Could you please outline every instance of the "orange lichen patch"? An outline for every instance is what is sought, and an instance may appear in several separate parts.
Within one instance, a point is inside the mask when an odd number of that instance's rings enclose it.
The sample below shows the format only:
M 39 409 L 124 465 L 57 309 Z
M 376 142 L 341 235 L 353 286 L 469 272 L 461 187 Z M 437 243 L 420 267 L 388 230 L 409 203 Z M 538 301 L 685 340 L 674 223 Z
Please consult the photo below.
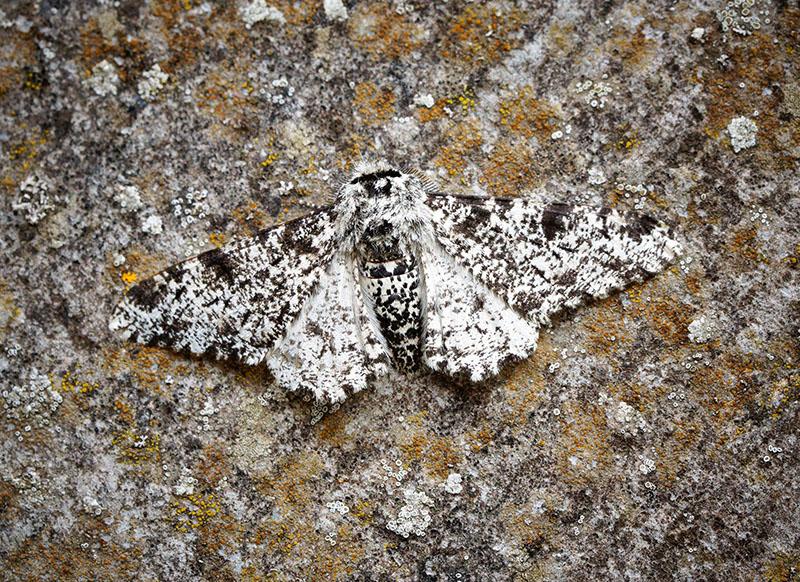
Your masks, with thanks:
M 791 553 L 777 553 L 762 569 L 765 582 L 792 582 L 797 580 L 797 577 L 800 572 L 800 551 L 795 551 Z
M 517 540 L 518 544 L 533 553 L 544 545 L 549 545 L 556 532 L 552 518 L 546 513 L 536 515 L 528 504 L 510 504 L 503 507 L 500 512 L 501 521 L 510 535 Z
M 334 413 L 328 414 L 317 424 L 317 432 L 319 439 L 328 444 L 338 447 L 342 446 L 352 438 L 346 433 L 346 429 L 348 417 L 344 412 L 338 411 Z
M 142 556 L 142 550 L 129 542 L 123 547 L 112 541 L 105 541 L 109 536 L 104 531 L 103 540 L 91 551 L 87 551 L 80 546 L 84 535 L 74 535 L 75 539 L 64 540 L 52 545 L 43 541 L 38 537 L 31 539 L 22 544 L 14 551 L 10 551 L 4 558 L 4 569 L 9 579 L 30 581 L 37 580 L 87 580 L 100 578 L 110 580 L 130 580 L 139 578 Z M 83 526 L 92 531 L 102 527 L 102 522 L 90 524 L 74 524 L 74 531 L 79 532 Z
M 133 425 L 135 420 L 132 407 L 130 405 L 124 398 L 116 398 L 113 404 L 117 419 L 122 423 L 126 425 Z
M 487 449 L 494 439 L 495 433 L 493 429 L 486 424 L 479 429 L 475 431 L 466 432 L 466 440 L 469 444 L 470 448 L 473 452 L 478 452 Z
M 439 167 L 444 168 L 450 177 L 462 174 L 466 166 L 468 155 L 482 145 L 482 138 L 477 124 L 472 120 L 464 120 L 446 132 L 446 143 L 434 160 L 434 164 Z
M 516 9 L 504 10 L 491 4 L 478 6 L 471 5 L 455 17 L 449 28 L 442 51 L 442 56 L 447 59 L 461 61 L 471 65 L 496 62 L 505 54 L 517 46 L 522 41 L 517 33 L 526 21 L 524 13 Z
M 481 182 L 493 196 L 506 197 L 514 197 L 532 188 L 537 183 L 537 176 L 534 170 L 537 164 L 534 154 L 528 146 L 523 143 L 514 144 L 505 141 L 498 143 L 482 166 Z
M 241 234 L 245 236 L 250 236 L 257 231 L 267 227 L 273 223 L 272 217 L 263 209 L 259 203 L 253 200 L 248 200 L 242 205 L 236 208 L 232 212 L 232 218 L 239 226 L 241 230 Z
M 399 446 L 407 465 L 419 460 L 427 473 L 440 479 L 445 479 L 455 466 L 461 463 L 462 455 L 452 438 L 430 435 L 426 432 L 420 431 L 405 435 Z
M 544 384 L 544 369 L 556 358 L 548 338 L 541 338 L 535 358 L 529 358 L 523 361 L 501 373 L 501 378 L 508 393 L 508 402 L 510 410 L 503 420 L 517 429 L 525 425 L 530 412 L 539 405 Z
M 192 494 L 177 496 L 171 503 L 171 516 L 172 524 L 176 531 L 183 533 L 187 533 L 198 528 L 206 525 L 209 521 L 218 517 L 220 513 L 220 506 L 219 502 L 213 494 L 206 494 L 194 493 Z
M 178 28 L 174 33 L 168 33 L 166 36 L 169 47 L 168 60 L 162 64 L 162 69 L 169 74 L 173 75 L 178 68 L 187 68 L 196 63 L 199 58 L 203 53 L 203 50 L 207 41 L 205 36 L 196 28 L 192 26 Z
M 501 101 L 499 107 L 500 123 L 503 128 L 513 133 L 529 138 L 535 136 L 541 143 L 550 141 L 550 137 L 555 128 L 559 116 L 554 106 L 548 102 L 537 99 L 534 95 L 533 89 L 529 86 L 525 86 L 508 99 Z
M 660 401 L 669 390 L 668 386 L 664 385 L 657 387 L 631 382 L 622 382 L 609 385 L 606 388 L 609 394 L 614 398 L 625 402 L 631 405 L 641 413 L 649 406 Z
M 424 454 L 422 463 L 427 472 L 432 475 L 441 479 L 445 479 L 455 466 L 462 462 L 462 452 L 457 448 L 452 438 L 446 437 L 435 437 L 429 441 L 428 446 Z
M 112 445 L 116 448 L 118 461 L 126 465 L 139 466 L 147 464 L 155 464 L 159 463 L 161 459 L 160 438 L 159 434 L 141 433 L 132 427 L 127 429 L 117 432 L 112 439 Z
M 758 396 L 757 391 L 752 389 L 747 381 L 755 372 L 763 370 L 763 363 L 745 354 L 733 353 L 726 353 L 717 360 L 713 367 L 700 367 L 693 373 L 690 382 L 693 391 L 703 406 L 717 422 L 724 423 L 741 414 Z
M 287 510 L 305 508 L 311 501 L 311 481 L 317 478 L 323 468 L 323 464 L 317 453 L 311 453 L 291 457 L 276 470 L 272 476 L 262 479 L 257 488 L 265 495 L 275 499 L 278 505 Z
M 423 433 L 414 433 L 404 438 L 402 443 L 400 444 L 400 448 L 406 463 L 410 463 L 420 460 L 427 446 L 428 440 L 427 436 Z
M 9 517 L 8 513 L 12 505 L 14 505 L 19 495 L 17 490 L 12 484 L 5 481 L 0 481 L 0 516 L 7 518 Z
M 225 550 L 230 551 L 239 547 L 244 538 L 244 528 L 235 518 L 223 511 L 218 511 L 216 515 L 207 515 L 207 521 L 197 528 L 198 553 L 206 564 L 210 564 L 210 570 L 216 574 L 220 574 L 220 568 L 224 572 L 228 565 L 219 555 Z M 213 512 L 213 507 L 206 509 L 206 514 Z M 213 579 L 221 579 L 216 576 L 212 576 Z
M 694 295 L 700 295 L 702 291 L 703 287 L 703 278 L 698 275 L 694 273 L 688 273 L 684 278 L 684 282 L 688 291 Z
M 337 528 L 336 539 L 336 546 L 335 550 L 326 549 L 315 553 L 315 557 L 308 575 L 311 581 L 331 581 L 351 579 L 357 565 L 365 555 L 365 551 L 358 541 L 350 527 L 346 525 L 342 525 Z
M 585 403 L 579 402 L 566 404 L 561 416 L 563 418 L 562 429 L 557 448 L 557 464 L 560 475 L 565 481 L 574 485 L 585 486 L 597 481 L 602 475 L 607 475 L 613 462 L 613 450 L 610 443 L 611 435 L 606 423 L 604 411 L 599 407 Z
M 689 308 L 676 303 L 671 296 L 659 295 L 653 292 L 653 281 L 634 284 L 625 291 L 631 303 L 631 314 L 633 318 L 644 318 L 648 323 L 649 327 L 655 331 L 668 345 L 685 345 L 688 341 L 688 326 L 691 321 L 692 314 Z M 643 300 L 644 293 L 647 293 L 647 301 Z
M 10 67 L 0 67 L 0 99 L 2 99 L 9 91 L 18 87 L 22 84 L 22 71 L 17 67 L 8 66 Z
M 746 263 L 761 263 L 767 265 L 770 263 L 770 259 L 761 252 L 761 246 L 758 240 L 756 227 L 751 226 L 734 231 L 732 239 L 728 244 L 728 249 L 737 256 L 745 260 Z
M 16 319 L 21 315 L 22 311 L 18 306 L 14 297 L 7 283 L 4 279 L 0 278 L 0 338 L 3 338 L 11 327 Z
M 91 69 L 102 60 L 108 60 L 119 56 L 124 64 L 118 72 L 120 79 L 124 81 L 136 72 L 144 69 L 148 64 L 147 45 L 145 41 L 119 33 L 111 40 L 105 38 L 101 28 L 96 18 L 90 18 L 81 30 L 81 61 L 87 77 L 91 74 Z
M 221 480 L 231 474 L 231 469 L 228 459 L 227 447 L 223 441 L 216 441 L 209 444 L 204 447 L 202 457 L 197 467 L 197 474 L 200 481 L 212 488 L 216 487 Z
M 610 52 L 620 57 L 626 69 L 639 68 L 653 57 L 657 44 L 652 40 L 647 38 L 644 33 L 645 22 L 641 22 L 636 31 L 632 32 L 622 27 L 614 27 L 610 41 Z
M 348 21 L 349 34 L 355 45 L 372 56 L 375 60 L 391 60 L 400 58 L 407 55 L 422 45 L 425 36 L 424 31 L 420 26 L 407 20 L 385 2 L 357 4 Z
M 758 128 L 756 148 L 771 151 L 773 155 L 763 157 L 764 162 L 779 169 L 793 167 L 795 162 L 793 151 L 800 143 L 800 123 L 791 123 L 780 119 L 780 93 L 773 90 L 764 91 L 778 85 L 783 86 L 788 80 L 789 70 L 783 66 L 786 60 L 782 43 L 773 43 L 775 37 L 757 31 L 744 43 L 733 45 L 726 50 L 728 67 L 712 67 L 695 71 L 692 81 L 701 83 L 709 97 L 705 132 L 714 139 L 728 139 L 725 129 L 733 118 L 758 110 L 760 114 L 755 118 Z M 786 13 L 782 18 L 790 18 Z
M 305 0 L 301 1 L 293 0 L 268 0 L 268 4 L 278 9 L 283 15 L 287 24 L 287 29 L 290 34 L 293 33 L 302 34 L 305 27 L 311 24 L 315 16 L 319 11 L 322 6 L 322 0 Z
M 353 102 L 354 109 L 360 117 L 363 123 L 368 126 L 380 126 L 391 118 L 394 113 L 396 97 L 393 91 L 389 89 L 379 89 L 373 82 L 361 82 L 355 88 L 355 94 Z
M 175 26 L 192 7 L 192 0 L 153 0 L 149 5 L 152 15 L 162 20 L 163 28 L 167 31 Z
M 249 130 L 258 107 L 254 95 L 254 88 L 249 82 L 247 75 L 247 68 L 249 63 L 237 61 L 233 69 L 216 69 L 207 76 L 195 95 L 196 102 L 199 108 L 220 122 L 214 125 L 215 132 L 224 135 L 236 130 Z
M 596 354 L 611 354 L 630 343 L 631 339 L 627 333 L 626 326 L 619 305 L 619 298 L 613 297 L 602 301 L 593 312 L 593 316 L 585 320 L 583 325 L 587 330 L 589 349 Z
M 131 374 L 139 386 L 152 392 L 158 393 L 163 392 L 167 376 L 182 376 L 188 374 L 189 366 L 180 359 L 184 357 L 166 349 L 141 346 L 126 346 L 106 349 L 103 355 L 103 369 L 114 375 L 125 373 Z M 201 360 L 195 363 L 200 369 L 205 365 Z
M 575 47 L 576 33 L 576 26 L 572 23 L 561 24 L 556 22 L 549 29 L 547 35 L 551 47 L 561 53 L 568 53 Z
M 125 271 L 121 273 L 120 277 L 123 282 L 127 286 L 129 286 L 136 282 L 139 276 L 134 272 L 130 271 Z
M 759 393 L 758 403 L 761 407 L 769 411 L 772 418 L 775 419 L 779 418 L 790 405 L 800 397 L 800 375 L 793 374 L 787 378 L 783 378 L 772 383 Z

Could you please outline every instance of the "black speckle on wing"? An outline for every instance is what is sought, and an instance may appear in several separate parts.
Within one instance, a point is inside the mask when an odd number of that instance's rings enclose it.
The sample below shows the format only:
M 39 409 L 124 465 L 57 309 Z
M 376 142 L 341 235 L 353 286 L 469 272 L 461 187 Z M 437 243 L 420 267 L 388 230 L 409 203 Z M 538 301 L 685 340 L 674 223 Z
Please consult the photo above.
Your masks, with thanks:
M 570 207 L 566 205 L 554 205 L 545 209 L 542 214 L 541 225 L 546 239 L 550 241 L 556 238 L 560 233 L 565 232 L 567 228 L 565 216 L 567 213 L 566 209 Z
M 208 279 L 211 281 L 218 279 L 225 281 L 228 284 L 235 284 L 235 278 L 236 261 L 222 249 L 215 249 L 202 254 L 197 257 L 198 261 L 208 270 Z

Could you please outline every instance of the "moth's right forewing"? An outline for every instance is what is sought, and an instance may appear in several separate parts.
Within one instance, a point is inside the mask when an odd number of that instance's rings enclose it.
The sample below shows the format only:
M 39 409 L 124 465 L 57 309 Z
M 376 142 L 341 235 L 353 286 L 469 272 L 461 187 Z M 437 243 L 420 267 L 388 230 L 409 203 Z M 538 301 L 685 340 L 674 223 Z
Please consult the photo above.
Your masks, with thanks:
M 117 307 L 110 323 L 111 329 L 120 331 L 124 337 L 143 344 L 160 346 L 197 354 L 211 354 L 219 358 L 229 358 L 252 364 L 262 361 L 283 336 L 291 322 L 296 318 L 309 298 L 337 249 L 336 214 L 331 207 L 263 231 L 254 236 L 207 252 L 177 264 L 132 288 Z

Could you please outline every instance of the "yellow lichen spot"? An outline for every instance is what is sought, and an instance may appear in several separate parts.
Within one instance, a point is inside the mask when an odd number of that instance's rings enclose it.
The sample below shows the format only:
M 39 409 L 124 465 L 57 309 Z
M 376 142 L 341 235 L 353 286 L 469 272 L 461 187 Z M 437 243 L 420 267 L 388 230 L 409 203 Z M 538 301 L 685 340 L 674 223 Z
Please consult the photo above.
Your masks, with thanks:
M 75 377 L 72 372 L 68 371 L 62 375 L 60 382 L 60 389 L 62 392 L 74 394 L 86 395 L 90 394 L 99 389 L 99 383 L 92 383 Z
M 171 502 L 173 527 L 178 531 L 182 533 L 186 533 L 206 525 L 211 520 L 220 515 L 220 504 L 213 494 L 207 494 L 193 493 L 191 494 L 176 496 L 178 497 Z
M 355 94 L 353 103 L 356 111 L 365 125 L 370 126 L 380 126 L 391 118 L 394 113 L 396 97 L 393 91 L 389 89 L 379 89 L 373 82 L 361 82 L 355 88 Z
M 637 131 L 626 125 L 618 130 L 619 137 L 614 141 L 614 146 L 617 151 L 627 152 L 637 147 L 641 144 Z
M 209 233 L 209 242 L 217 248 L 221 247 L 225 244 L 227 237 L 225 233 L 219 232 Z
M 275 152 L 270 152 L 260 163 L 261 168 L 266 168 L 270 166 L 280 158 L 279 154 Z
M 116 449 L 119 462 L 127 465 L 138 466 L 148 463 L 157 463 L 161 460 L 160 442 L 160 438 L 159 434 L 141 433 L 132 427 L 127 429 L 117 432 L 112 439 L 112 444 Z
M 124 271 L 120 276 L 122 280 L 125 284 L 129 286 L 136 282 L 138 278 L 137 273 L 130 271 Z
M 350 513 L 364 525 L 369 525 L 373 519 L 373 503 L 368 500 L 362 500 L 355 503 Z

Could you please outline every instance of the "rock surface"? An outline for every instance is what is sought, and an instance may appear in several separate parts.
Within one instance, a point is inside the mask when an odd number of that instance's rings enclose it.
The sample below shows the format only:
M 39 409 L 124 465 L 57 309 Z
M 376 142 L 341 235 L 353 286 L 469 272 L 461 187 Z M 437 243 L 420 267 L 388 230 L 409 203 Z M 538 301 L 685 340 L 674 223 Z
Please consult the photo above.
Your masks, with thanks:
M 796 2 L 430 2 L 396 0 L 389 2 L 130 0 L 96 2 L 4 2 L 0 14 L 0 222 L 0 566 L 2 579 L 324 580 L 795 579 L 800 573 L 800 482 L 797 427 L 800 423 L 800 203 L 798 177 L 800 150 L 800 12 Z M 306 211 L 309 203 L 325 203 L 361 156 L 381 157 L 423 170 L 446 190 L 604 204 L 646 212 L 673 222 L 687 253 L 672 269 L 639 286 L 561 317 L 543 336 L 537 353 L 480 388 L 462 388 L 435 378 L 402 378 L 324 411 L 275 387 L 266 370 L 219 363 L 121 343 L 107 331 L 108 315 L 127 287 L 180 259 Z

